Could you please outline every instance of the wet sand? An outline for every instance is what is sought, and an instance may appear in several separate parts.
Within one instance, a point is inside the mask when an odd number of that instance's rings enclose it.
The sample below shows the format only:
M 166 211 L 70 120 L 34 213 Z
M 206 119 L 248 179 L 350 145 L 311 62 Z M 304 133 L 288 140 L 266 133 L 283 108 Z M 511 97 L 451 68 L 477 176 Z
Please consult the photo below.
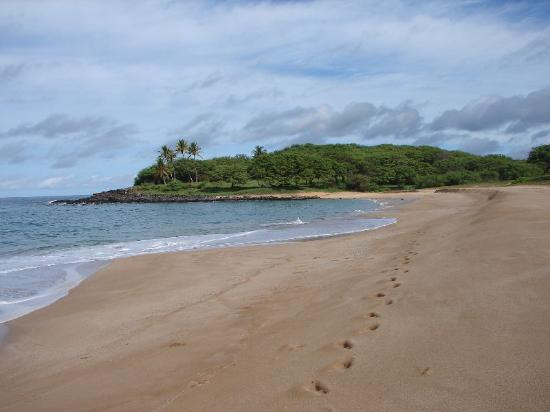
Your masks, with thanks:
M 9 333 L 0 349 L 0 411 L 110 410 L 115 411 L 397 411 L 550 410 L 550 187 L 523 187 L 470 190 L 457 193 L 417 193 L 417 200 L 383 215 L 398 217 L 399 223 L 379 230 L 347 236 L 288 244 L 142 256 L 118 260 L 82 283 L 66 297 L 48 307 L 8 323 Z

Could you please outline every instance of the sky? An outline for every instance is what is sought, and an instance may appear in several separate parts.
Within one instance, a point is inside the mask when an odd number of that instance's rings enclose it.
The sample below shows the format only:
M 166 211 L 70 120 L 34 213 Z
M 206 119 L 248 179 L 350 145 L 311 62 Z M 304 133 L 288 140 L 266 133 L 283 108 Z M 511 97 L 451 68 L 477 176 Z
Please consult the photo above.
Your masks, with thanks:
M 425 144 L 482 154 L 500 153 L 523 159 L 533 146 L 550 143 L 550 1 L 486 1 L 468 0 L 438 1 L 386 0 L 287 1 L 141 0 L 124 1 L 0 0 L 0 197 L 13 196 L 84 194 L 131 185 L 138 170 L 153 163 L 160 145 L 174 143 L 179 138 L 198 141 L 205 157 L 249 153 L 258 144 L 272 151 L 294 143 Z

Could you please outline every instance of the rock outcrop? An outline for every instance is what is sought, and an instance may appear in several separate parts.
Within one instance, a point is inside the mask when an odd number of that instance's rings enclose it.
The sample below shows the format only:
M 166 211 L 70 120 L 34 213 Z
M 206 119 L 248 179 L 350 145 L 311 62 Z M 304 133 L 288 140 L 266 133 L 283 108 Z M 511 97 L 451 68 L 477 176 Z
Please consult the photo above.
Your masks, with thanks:
M 273 201 L 284 200 L 301 200 L 318 199 L 320 196 L 296 195 L 231 195 L 202 195 L 196 196 L 172 194 L 150 194 L 141 192 L 131 189 L 117 189 L 93 194 L 88 197 L 77 199 L 54 200 L 51 204 L 95 204 L 118 203 L 175 203 L 198 202 L 227 201 L 262 201 L 269 200 Z

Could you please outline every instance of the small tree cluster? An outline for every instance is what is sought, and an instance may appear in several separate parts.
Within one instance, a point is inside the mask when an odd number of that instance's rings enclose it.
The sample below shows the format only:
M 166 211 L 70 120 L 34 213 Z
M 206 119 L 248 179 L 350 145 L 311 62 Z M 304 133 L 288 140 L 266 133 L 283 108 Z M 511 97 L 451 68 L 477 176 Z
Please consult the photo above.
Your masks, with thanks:
M 176 178 L 174 162 L 180 154 L 182 158 L 192 159 L 195 167 L 194 168 L 195 182 L 198 182 L 198 171 L 196 163 L 196 158 L 201 156 L 201 147 L 195 142 L 188 143 L 185 139 L 179 139 L 174 149 L 171 148 L 167 145 L 163 145 L 160 150 L 155 167 L 155 177 L 157 181 L 162 181 L 164 185 L 169 180 L 173 180 Z M 189 180 L 193 183 L 193 176 L 189 174 Z

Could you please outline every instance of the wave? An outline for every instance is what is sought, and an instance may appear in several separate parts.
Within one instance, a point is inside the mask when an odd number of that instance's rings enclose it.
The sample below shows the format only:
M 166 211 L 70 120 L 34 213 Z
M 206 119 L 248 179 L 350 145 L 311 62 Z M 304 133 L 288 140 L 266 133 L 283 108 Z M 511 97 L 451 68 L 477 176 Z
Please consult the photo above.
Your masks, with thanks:
M 0 277 L 3 287 L 0 291 L 0 323 L 14 318 L 51 303 L 66 294 L 69 289 L 75 286 L 83 279 L 102 265 L 113 259 L 145 254 L 171 252 L 288 242 L 347 234 L 376 229 L 396 222 L 395 218 L 380 218 L 372 219 L 351 217 L 305 222 L 299 218 L 289 222 L 283 222 L 256 230 L 235 233 L 195 235 L 151 239 L 65 249 L 43 253 L 20 255 L 0 259 Z
M 283 226 L 294 225 L 301 225 L 306 224 L 309 222 L 305 222 L 300 219 L 300 217 L 298 217 L 295 220 L 286 222 L 279 222 L 262 224 L 261 226 L 264 227 Z

